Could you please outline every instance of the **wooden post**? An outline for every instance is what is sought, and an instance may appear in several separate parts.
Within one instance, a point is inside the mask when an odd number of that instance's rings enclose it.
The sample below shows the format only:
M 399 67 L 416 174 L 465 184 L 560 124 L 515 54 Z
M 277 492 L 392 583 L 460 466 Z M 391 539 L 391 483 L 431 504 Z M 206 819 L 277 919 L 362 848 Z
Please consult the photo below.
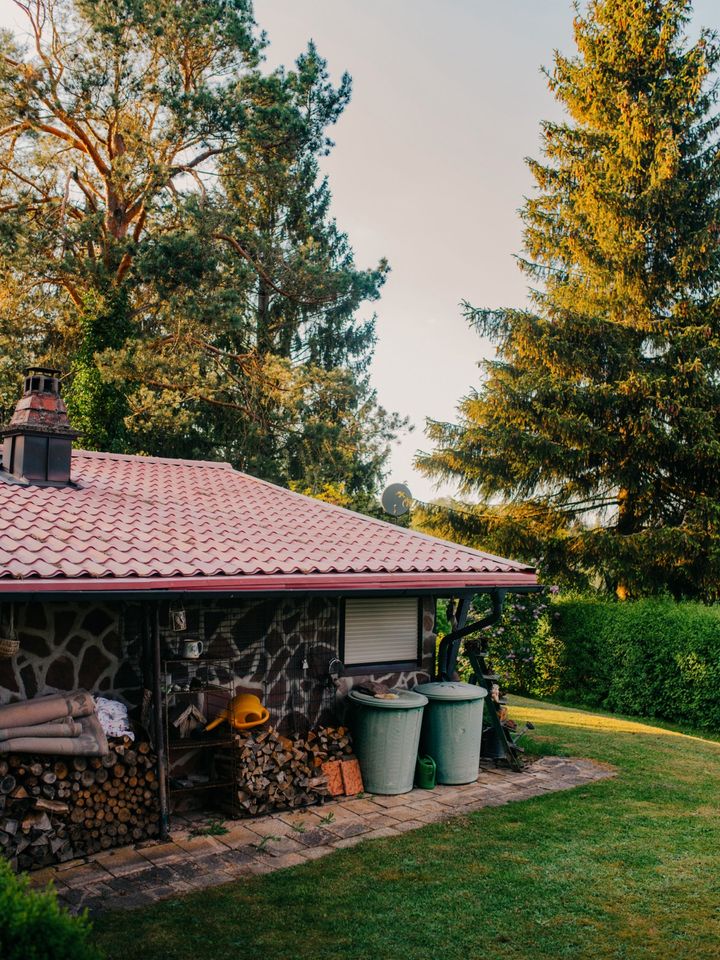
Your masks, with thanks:
M 160 821 L 159 826 L 161 839 L 167 839 L 169 835 L 169 812 L 167 786 L 167 762 L 163 716 L 160 636 L 159 623 L 159 601 L 154 601 L 152 605 L 150 620 L 153 655 L 153 695 L 156 745 L 158 769 L 160 812 Z

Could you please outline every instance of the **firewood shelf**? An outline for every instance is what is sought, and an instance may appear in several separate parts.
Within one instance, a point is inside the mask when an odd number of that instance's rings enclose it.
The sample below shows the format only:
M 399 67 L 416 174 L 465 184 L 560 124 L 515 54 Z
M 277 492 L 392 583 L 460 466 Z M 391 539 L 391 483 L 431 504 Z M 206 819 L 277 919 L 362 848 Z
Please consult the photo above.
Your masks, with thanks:
M 215 790 L 222 791 L 224 802 L 234 794 L 233 787 L 236 780 L 235 766 L 224 768 L 220 777 L 215 767 L 214 749 L 233 747 L 233 735 L 226 729 L 215 734 L 203 734 L 201 716 L 206 722 L 214 718 L 223 705 L 222 697 L 223 691 L 229 701 L 234 695 L 235 677 L 234 658 L 225 657 L 219 658 L 206 657 L 192 658 L 173 657 L 163 660 L 162 669 L 167 689 L 164 694 L 165 739 L 167 758 L 167 792 L 169 797 L 180 798 Z M 182 753 L 190 754 L 195 751 L 203 751 L 195 759 L 211 779 L 182 786 L 173 786 L 174 782 L 190 779 L 179 767 L 182 762 Z M 218 696 L 218 703 L 208 708 L 208 700 Z M 178 683 L 191 689 L 172 690 Z M 193 723 L 198 732 L 193 736 Z

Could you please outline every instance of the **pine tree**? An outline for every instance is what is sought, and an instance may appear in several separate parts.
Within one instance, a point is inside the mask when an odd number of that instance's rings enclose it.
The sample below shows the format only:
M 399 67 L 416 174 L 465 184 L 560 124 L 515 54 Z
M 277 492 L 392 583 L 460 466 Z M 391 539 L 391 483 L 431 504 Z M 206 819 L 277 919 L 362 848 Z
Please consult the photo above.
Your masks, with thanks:
M 23 363 L 48 362 L 65 370 L 69 413 L 87 448 L 224 459 L 264 476 L 311 492 L 334 489 L 360 503 L 375 490 L 383 473 L 390 441 L 403 421 L 380 408 L 366 374 L 375 341 L 373 318 L 357 319 L 364 304 L 377 298 L 388 268 L 384 261 L 368 271 L 356 266 L 349 240 L 331 218 L 329 185 L 319 174 L 319 159 L 332 145 L 327 133 L 349 101 L 350 79 L 345 76 L 336 89 L 329 81 L 325 64 L 311 45 L 292 70 L 261 68 L 262 37 L 256 30 L 249 0 L 16 0 L 28 19 L 29 48 L 0 34 L 0 344 L 9 354 L 0 367 L 0 408 L 12 409 L 17 391 L 16 371 Z
M 0 233 L 3 284 L 19 283 L 25 291 L 17 310 L 46 318 L 46 335 L 27 345 L 27 352 L 69 364 L 68 407 L 89 448 L 127 450 L 128 396 L 123 384 L 107 379 L 95 359 L 102 350 L 116 350 L 142 333 L 136 263 L 149 239 L 165 230 L 168 209 L 176 205 L 201 165 L 220 155 L 247 124 L 242 82 L 256 73 L 262 42 L 256 37 L 250 2 L 240 0 L 14 0 L 24 14 L 31 43 L 26 50 L 7 35 L 0 36 Z
M 384 260 L 373 269 L 359 269 L 348 238 L 330 214 L 331 195 L 327 178 L 320 175 L 319 160 L 333 145 L 327 133 L 349 101 L 350 79 L 345 75 L 336 89 L 328 79 L 326 64 L 311 43 L 292 70 L 255 78 L 244 86 L 249 123 L 217 165 L 217 176 L 206 178 L 200 198 L 190 197 L 175 228 L 148 248 L 139 266 L 155 290 L 155 306 L 146 318 L 144 340 L 127 349 L 102 354 L 101 365 L 119 381 L 137 382 L 138 425 L 151 449 L 189 456 L 218 456 L 262 477 L 365 509 L 383 474 L 390 441 L 404 421 L 380 408 L 367 373 L 375 342 L 374 319 L 358 317 L 363 305 L 377 298 L 389 268 Z
M 420 468 L 432 477 L 459 481 L 463 496 L 479 496 L 482 505 L 428 509 L 423 520 L 432 529 L 465 536 L 539 562 L 547 573 L 616 590 L 620 597 L 667 589 L 676 595 L 717 596 L 720 570 L 720 288 L 718 118 L 712 113 L 717 91 L 711 75 L 719 59 L 716 37 L 706 32 L 692 45 L 685 36 L 691 10 L 690 0 L 591 0 L 584 15 L 576 6 L 574 57 L 556 56 L 549 83 L 569 119 L 542 126 L 543 161 L 528 161 L 538 190 L 523 208 L 525 257 L 519 263 L 532 282 L 527 309 L 482 310 L 466 305 L 468 320 L 497 343 L 497 358 L 486 364 L 484 384 L 461 403 L 458 424 L 430 423 L 434 452 L 419 459 Z

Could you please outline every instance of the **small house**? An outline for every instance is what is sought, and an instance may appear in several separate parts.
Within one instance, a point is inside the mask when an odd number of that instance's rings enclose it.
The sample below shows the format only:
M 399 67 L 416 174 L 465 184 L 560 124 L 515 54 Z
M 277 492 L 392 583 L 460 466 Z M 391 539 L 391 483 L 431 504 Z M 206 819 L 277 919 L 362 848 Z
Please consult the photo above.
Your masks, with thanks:
M 270 714 L 272 726 L 288 737 L 337 722 L 345 693 L 362 678 L 408 688 L 432 678 L 435 671 L 435 610 L 438 597 L 469 599 L 476 595 L 537 589 L 534 569 L 315 500 L 237 471 L 228 464 L 93 452 L 73 448 L 77 437 L 68 421 L 55 370 L 27 370 L 23 394 L 3 435 L 0 474 L 0 636 L 14 635 L 20 643 L 16 655 L 0 659 L 0 703 L 32 699 L 50 692 L 81 690 L 126 703 L 133 718 L 146 724 L 155 737 L 162 777 L 167 778 L 168 726 L 162 711 L 170 695 L 207 687 L 254 692 Z M 208 698 L 198 702 L 200 712 L 213 709 Z

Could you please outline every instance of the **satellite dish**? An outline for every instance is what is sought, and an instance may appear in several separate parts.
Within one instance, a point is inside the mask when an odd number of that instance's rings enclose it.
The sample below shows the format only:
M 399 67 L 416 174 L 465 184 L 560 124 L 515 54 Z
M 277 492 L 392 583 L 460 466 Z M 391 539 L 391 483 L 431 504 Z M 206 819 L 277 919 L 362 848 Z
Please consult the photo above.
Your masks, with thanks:
M 408 513 L 413 499 L 410 489 L 406 484 L 400 483 L 395 483 L 388 486 L 384 491 L 381 498 L 382 506 L 385 512 L 395 517 L 403 516 Z

